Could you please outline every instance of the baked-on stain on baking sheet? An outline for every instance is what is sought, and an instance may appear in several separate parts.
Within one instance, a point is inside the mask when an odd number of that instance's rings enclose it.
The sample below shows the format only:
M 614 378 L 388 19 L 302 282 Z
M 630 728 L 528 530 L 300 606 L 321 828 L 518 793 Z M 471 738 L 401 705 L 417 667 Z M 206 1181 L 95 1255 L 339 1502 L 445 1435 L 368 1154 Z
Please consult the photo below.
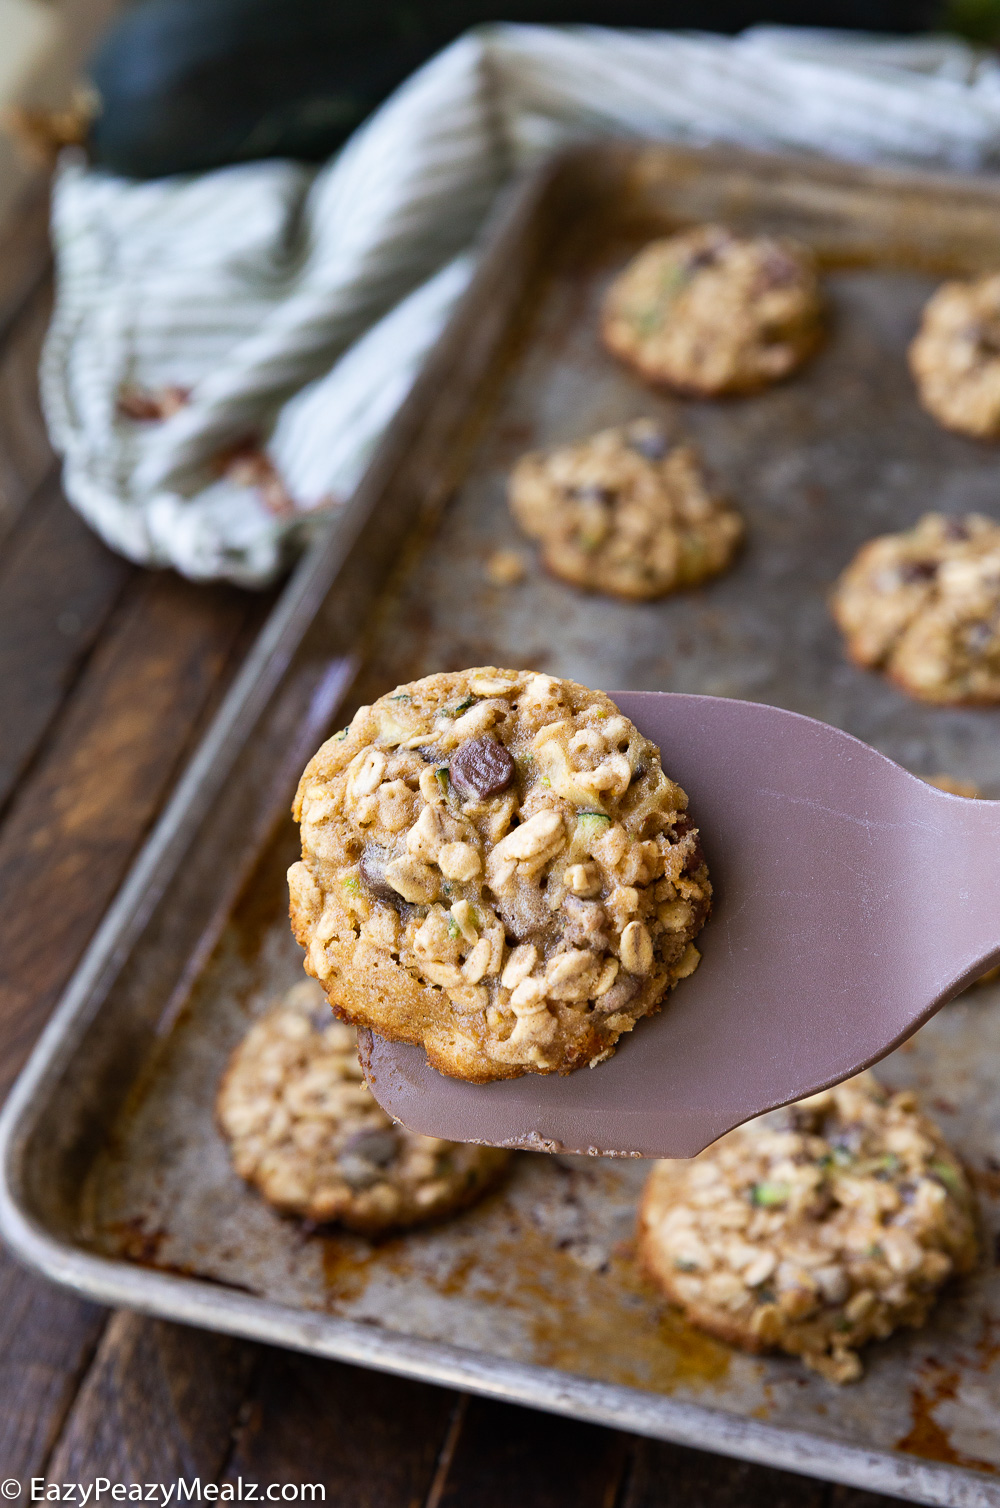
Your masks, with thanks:
M 522 1216 L 501 1190 L 494 1195 L 499 1223 L 508 1233 L 464 1251 L 449 1267 L 421 1275 L 444 1298 L 470 1297 L 476 1304 L 502 1307 L 524 1317 L 533 1357 L 538 1363 L 589 1376 L 640 1386 L 671 1394 L 681 1382 L 694 1387 L 715 1382 L 726 1376 L 732 1352 L 685 1322 L 678 1312 L 660 1301 L 638 1273 L 629 1242 L 619 1242 L 611 1250 L 586 1250 L 574 1256 L 572 1240 L 551 1238 Z M 323 1266 L 333 1308 L 360 1298 L 376 1263 L 411 1281 L 418 1274 L 411 1258 L 412 1240 L 405 1236 L 392 1238 L 379 1247 L 333 1234 L 324 1240 Z M 587 1264 L 600 1261 L 597 1272 Z
M 947 1430 L 935 1416 L 934 1410 L 941 1404 L 955 1399 L 961 1381 L 960 1374 L 955 1370 L 946 1370 L 929 1358 L 925 1364 L 928 1377 L 925 1387 L 913 1387 L 910 1394 L 912 1423 L 910 1429 L 896 1444 L 897 1449 L 928 1459 L 993 1473 L 997 1471 L 996 1464 L 966 1455 L 955 1449 Z

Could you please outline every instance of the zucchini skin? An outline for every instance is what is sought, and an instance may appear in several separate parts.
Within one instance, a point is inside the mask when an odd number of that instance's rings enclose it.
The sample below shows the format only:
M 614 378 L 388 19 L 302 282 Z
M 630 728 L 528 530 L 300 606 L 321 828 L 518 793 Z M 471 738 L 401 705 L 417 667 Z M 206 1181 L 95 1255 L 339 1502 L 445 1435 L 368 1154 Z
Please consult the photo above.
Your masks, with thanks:
M 340 0 L 138 0 L 112 24 L 91 61 L 89 74 L 101 103 L 86 143 L 94 165 L 139 179 L 203 171 L 260 158 L 289 157 L 312 163 L 325 160 L 416 67 L 470 26 L 494 20 L 649 27 L 697 26 L 729 32 L 758 19 L 903 30 L 920 27 L 934 8 L 933 0 L 756 0 L 361 0 L 349 5 Z
M 429 54 L 387 11 L 384 25 L 375 25 L 364 5 L 347 7 L 317 0 L 147 0 L 126 12 L 110 29 L 92 60 L 88 73 L 100 99 L 100 111 L 90 128 L 88 147 L 92 163 L 123 175 L 142 179 L 207 170 L 230 164 L 277 156 L 316 162 L 329 157 L 378 104 Z

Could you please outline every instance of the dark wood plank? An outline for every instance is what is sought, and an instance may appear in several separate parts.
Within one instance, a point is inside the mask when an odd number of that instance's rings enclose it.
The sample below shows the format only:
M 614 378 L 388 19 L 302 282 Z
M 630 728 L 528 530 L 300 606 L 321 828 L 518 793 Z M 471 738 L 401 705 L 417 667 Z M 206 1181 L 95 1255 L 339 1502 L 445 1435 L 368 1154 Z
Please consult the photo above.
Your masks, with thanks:
M 24 775 L 125 586 L 135 576 L 135 568 L 109 550 L 65 502 L 54 476 L 32 503 L 30 511 L 6 547 L 0 567 L 0 685 L 3 689 L 3 716 L 0 722 L 0 812 Z
M 197 587 L 166 574 L 141 573 L 110 554 L 61 503 L 22 526 L 10 580 L 0 574 L 0 628 L 9 627 L 7 671 L 19 662 L 21 679 L 3 674 L 8 696 L 19 683 L 26 694 L 17 716 L 31 708 L 31 666 L 39 677 L 35 691 L 55 718 L 47 743 L 28 776 L 22 779 L 0 833 L 0 885 L 7 900 L 0 916 L 3 956 L 0 973 L 0 1087 L 12 1080 L 243 655 L 271 601 L 221 587 Z M 0 1443 L 7 1468 L 22 1479 L 42 1472 L 104 1322 L 104 1313 L 22 1271 L 0 1253 Z M 81 658 L 79 644 L 66 655 L 52 638 L 51 613 L 58 601 L 80 618 L 79 635 L 100 638 L 65 704 L 56 705 Z M 105 610 L 117 582 L 126 582 L 126 595 L 110 618 Z M 53 521 L 63 533 L 62 553 L 44 547 Z M 24 638 L 18 660 L 18 623 Z
M 42 345 L 51 310 L 52 287 L 47 277 L 30 297 L 15 319 L 7 336 L 0 345 L 0 540 L 7 536 L 32 496 L 56 464 L 42 414 L 38 389 L 38 368 Z
M 826 1508 L 893 1508 L 893 1504 L 898 1505 L 899 1500 L 861 1490 L 835 1484 L 830 1487 Z
M 2 1474 L 24 1482 L 42 1473 L 106 1321 L 107 1313 L 25 1271 L 0 1251 L 0 1313 L 3 1317 L 3 1341 L 0 1345 L 0 1456 Z
M 12 324 L 31 295 L 48 272 L 51 262 L 49 233 L 50 174 L 41 170 L 26 187 L 18 203 L 11 212 L 0 239 L 0 344 L 4 339 Z
M 505 1404 L 479 1399 L 469 1399 L 463 1425 L 443 1474 L 425 1508 L 549 1508 L 616 1508 L 633 1443 L 628 1436 L 606 1429 Z M 696 1498 L 678 1500 L 695 1504 Z
M 187 1480 L 216 1481 L 231 1451 L 233 1433 L 258 1352 L 250 1343 L 120 1312 L 112 1318 L 47 1469 L 50 1481 L 91 1481 L 99 1474 L 124 1483 Z
M 247 625 L 263 608 L 243 594 L 222 589 L 198 589 L 169 576 L 143 576 L 109 555 L 68 512 L 62 522 L 78 534 L 81 604 L 90 612 L 90 630 L 103 599 L 97 585 L 135 576 L 134 589 L 97 648 L 38 767 L 20 787 L 7 821 L 0 828 L 0 887 L 8 899 L 0 919 L 4 956 L 0 969 L 0 1086 L 9 1085 L 101 916 L 242 651 Z M 0 1254 L 0 1442 L 9 1471 L 25 1478 L 41 1472 L 103 1323 L 103 1313 L 25 1273 Z M 34 556 L 31 574 L 18 573 L 27 598 L 45 582 L 44 554 Z M 25 634 L 34 620 L 25 599 Z M 47 917 L 43 941 L 38 917 Z M 43 651 L 36 662 L 43 681 Z
M 0 830 L 0 893 L 18 898 L 18 905 L 0 910 L 0 1040 L 6 1046 L 0 1071 L 0 1088 L 10 1082 L 121 881 L 204 724 L 248 621 L 262 610 L 247 594 L 222 587 L 197 587 L 166 573 L 136 575 L 79 681 L 30 779 L 18 793 Z
M 644 1440 L 637 1442 L 628 1484 L 621 1498 L 620 1508 L 700 1508 L 826 1508 L 829 1489 L 827 1484 L 779 1470 L 732 1460 L 661 1442 Z
M 455 1398 L 443 1390 L 361 1369 L 276 1350 L 265 1351 L 226 1475 L 229 1481 L 324 1483 L 327 1504 L 342 1508 L 417 1508 L 427 1497 Z

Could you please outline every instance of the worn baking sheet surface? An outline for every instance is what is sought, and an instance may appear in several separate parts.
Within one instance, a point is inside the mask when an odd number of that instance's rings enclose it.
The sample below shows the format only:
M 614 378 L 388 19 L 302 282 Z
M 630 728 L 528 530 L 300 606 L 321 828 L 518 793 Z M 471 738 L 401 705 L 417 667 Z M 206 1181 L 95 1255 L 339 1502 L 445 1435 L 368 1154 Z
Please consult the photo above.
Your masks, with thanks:
M 868 535 L 910 524 L 926 507 L 999 513 L 997 450 L 944 433 L 917 408 L 903 352 L 938 269 L 984 262 L 990 241 L 949 243 L 947 197 L 918 215 L 892 222 L 893 265 L 865 253 L 865 221 L 812 205 L 807 185 L 777 208 L 750 172 L 739 181 L 689 174 L 673 201 L 652 158 L 614 214 L 574 236 L 533 292 L 534 307 L 504 381 L 493 419 L 434 537 L 412 556 L 379 614 L 357 700 L 369 700 L 403 679 L 478 663 L 539 667 L 601 687 L 702 692 L 770 701 L 839 724 L 919 773 L 949 770 L 1000 796 L 1000 713 L 923 708 L 844 663 L 824 602 L 832 577 Z M 986 1256 L 979 1274 L 943 1300 L 929 1327 L 872 1348 L 864 1381 L 837 1391 L 788 1360 L 745 1358 L 690 1330 L 655 1298 L 634 1269 L 629 1238 L 644 1166 L 520 1155 L 505 1186 L 478 1209 L 440 1228 L 373 1246 L 355 1237 L 309 1232 L 274 1215 L 233 1177 L 211 1115 L 214 1090 L 227 1053 L 276 992 L 297 977 L 298 959 L 287 934 L 280 870 L 293 853 L 289 831 L 280 834 L 175 1028 L 147 1069 L 86 1185 L 86 1238 L 97 1250 L 216 1280 L 295 1305 L 658 1392 L 825 1435 L 988 1471 L 1000 1470 L 1000 1288 L 992 1261 L 1000 1194 L 1000 991 L 983 987 L 949 1007 L 880 1070 L 890 1085 L 917 1084 L 969 1164 L 984 1200 Z M 626 256 L 639 219 L 652 231 L 671 202 L 684 212 L 794 230 L 832 260 L 826 281 L 835 310 L 831 342 L 794 381 L 761 396 L 711 405 L 652 394 L 602 353 L 594 332 L 600 291 Z M 734 571 L 700 590 L 639 607 L 582 595 L 542 575 L 503 507 L 504 477 L 521 451 L 644 414 L 697 439 L 709 467 L 747 514 L 749 544 Z M 498 546 L 521 549 L 530 571 L 519 586 L 489 586 L 483 563 Z

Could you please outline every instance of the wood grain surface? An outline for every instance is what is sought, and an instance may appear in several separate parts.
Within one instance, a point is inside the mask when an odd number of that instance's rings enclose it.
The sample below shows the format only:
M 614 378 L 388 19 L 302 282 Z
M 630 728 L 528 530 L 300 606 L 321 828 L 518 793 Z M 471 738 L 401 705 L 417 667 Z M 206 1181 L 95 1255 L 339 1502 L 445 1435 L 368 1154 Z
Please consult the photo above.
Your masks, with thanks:
M 0 1252 L 0 1478 L 27 1480 L 152 1482 L 157 1481 L 320 1483 L 336 1508 L 700 1508 L 875 1508 L 890 1501 L 522 1409 L 124 1313 L 110 1315 L 24 1271 Z M 9 1087 L 274 600 L 219 586 L 194 586 L 169 573 L 142 571 L 110 553 L 67 506 L 58 488 L 56 462 L 44 442 L 34 378 L 48 297 L 44 193 L 38 186 L 0 254 L 0 766 L 0 1084 Z

